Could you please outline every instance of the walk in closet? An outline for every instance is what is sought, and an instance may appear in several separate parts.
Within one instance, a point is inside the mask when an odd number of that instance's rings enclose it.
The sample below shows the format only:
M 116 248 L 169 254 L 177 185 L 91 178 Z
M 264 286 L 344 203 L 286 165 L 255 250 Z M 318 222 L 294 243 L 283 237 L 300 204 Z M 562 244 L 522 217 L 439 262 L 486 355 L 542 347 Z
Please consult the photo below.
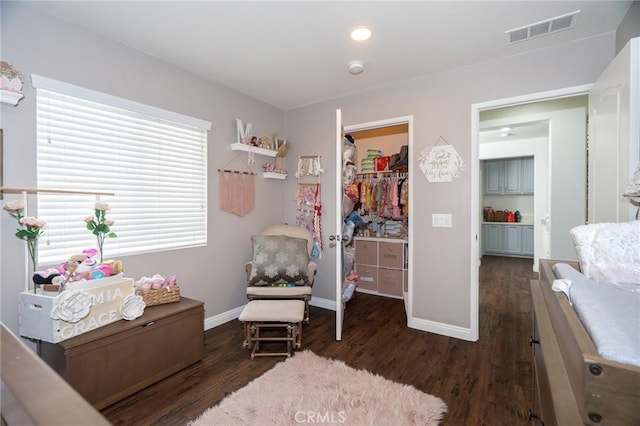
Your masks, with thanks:
M 408 199 L 409 189 L 408 156 L 408 126 L 405 124 L 349 133 L 356 148 L 352 160 L 354 172 L 352 176 L 345 176 L 343 210 L 346 229 L 351 223 L 355 223 L 351 240 L 347 247 L 346 256 L 352 256 L 352 272 L 356 275 L 358 280 L 356 291 L 397 298 L 402 298 L 408 287 L 408 229 L 409 219 Z M 349 173 L 348 165 L 345 173 Z M 351 232 L 347 228 L 347 236 Z

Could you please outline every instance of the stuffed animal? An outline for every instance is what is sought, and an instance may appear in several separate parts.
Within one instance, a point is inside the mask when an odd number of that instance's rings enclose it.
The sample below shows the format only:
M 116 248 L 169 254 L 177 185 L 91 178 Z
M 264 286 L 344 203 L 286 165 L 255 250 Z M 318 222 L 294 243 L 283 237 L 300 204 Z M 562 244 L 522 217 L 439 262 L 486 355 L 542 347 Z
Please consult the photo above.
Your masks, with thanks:
M 99 264 L 96 259 L 97 250 L 93 249 L 88 249 L 79 254 L 72 255 L 67 261 L 60 265 L 58 271 L 67 278 L 67 281 L 74 281 L 95 279 L 107 277 L 111 275 L 111 268 L 109 265 Z

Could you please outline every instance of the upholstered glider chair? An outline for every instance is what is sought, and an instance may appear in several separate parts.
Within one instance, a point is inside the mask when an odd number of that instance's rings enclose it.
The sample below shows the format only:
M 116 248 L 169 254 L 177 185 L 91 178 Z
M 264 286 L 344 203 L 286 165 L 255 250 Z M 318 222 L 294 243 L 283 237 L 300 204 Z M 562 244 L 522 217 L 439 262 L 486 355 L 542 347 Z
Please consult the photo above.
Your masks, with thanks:
M 245 268 L 248 282 L 247 291 L 248 300 L 271 299 L 297 299 L 305 301 L 305 324 L 309 319 L 309 302 L 311 298 L 313 284 L 317 266 L 310 258 L 314 240 L 312 234 L 304 227 L 282 224 L 269 226 L 259 235 L 251 236 L 253 247 L 253 260 L 246 263 Z

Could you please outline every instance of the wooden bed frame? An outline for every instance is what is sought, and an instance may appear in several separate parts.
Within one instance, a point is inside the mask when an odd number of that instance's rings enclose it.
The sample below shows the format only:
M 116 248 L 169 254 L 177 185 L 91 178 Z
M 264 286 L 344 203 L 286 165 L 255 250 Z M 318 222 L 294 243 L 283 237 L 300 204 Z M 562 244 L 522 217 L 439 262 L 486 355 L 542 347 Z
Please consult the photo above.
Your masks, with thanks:
M 538 420 L 546 426 L 553 425 L 640 425 L 640 367 L 608 360 L 600 357 L 594 344 L 576 313 L 563 293 L 554 292 L 551 288 L 555 276 L 551 267 L 560 261 L 540 260 L 539 281 L 532 281 L 531 285 L 534 308 L 534 333 L 531 339 L 534 358 L 534 408 L 529 418 Z M 578 264 L 574 262 L 562 262 L 569 264 L 579 270 Z

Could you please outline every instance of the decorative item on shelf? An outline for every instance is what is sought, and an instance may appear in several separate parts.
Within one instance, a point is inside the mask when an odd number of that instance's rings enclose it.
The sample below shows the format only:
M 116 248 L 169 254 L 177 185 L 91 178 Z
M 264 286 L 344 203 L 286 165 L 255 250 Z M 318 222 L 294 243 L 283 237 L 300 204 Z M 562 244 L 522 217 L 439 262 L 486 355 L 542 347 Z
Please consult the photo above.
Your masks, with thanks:
M 82 253 L 71 255 L 69 259 L 61 264 L 58 269 L 61 278 L 55 278 L 51 280 L 52 286 L 44 290 L 63 292 L 68 284 L 72 284 L 81 281 L 100 279 L 121 273 L 122 271 L 122 262 L 112 260 L 103 262 L 99 262 L 96 258 L 98 251 L 94 248 L 82 250 Z
M 31 276 L 36 271 L 37 261 L 37 250 L 39 237 L 42 235 L 46 223 L 30 216 L 24 216 L 25 207 L 25 203 L 24 199 L 18 199 L 5 203 L 3 208 L 18 222 L 19 226 L 15 235 L 17 238 L 25 241 L 27 245 L 31 268 L 31 273 L 28 272 L 27 276 Z M 33 291 L 36 292 L 36 286 L 34 285 Z
M 324 173 L 321 163 L 321 155 L 305 155 L 303 156 L 299 156 L 297 170 L 295 176 L 299 179 L 306 176 L 315 176 L 317 177 Z
M 288 147 L 286 140 L 278 140 L 276 135 L 274 138 L 274 145 L 276 148 L 276 159 L 272 162 L 265 163 L 263 166 L 264 171 L 263 176 L 264 178 L 275 179 L 286 179 L 287 175 L 287 171 L 283 167 L 282 160 L 286 155 Z
M 23 81 L 21 73 L 13 68 L 12 65 L 4 61 L 0 61 L 0 102 L 8 105 L 15 106 L 24 96 L 22 93 Z
M 250 142 L 252 138 L 252 124 L 247 122 L 246 127 L 240 119 L 236 119 L 236 123 L 237 143 L 238 144 L 250 145 Z
M 158 274 L 151 277 L 143 277 L 135 283 L 135 293 L 143 298 L 146 306 L 152 306 L 156 305 L 176 302 L 180 301 L 180 288 L 177 284 L 175 276 L 164 277 Z

